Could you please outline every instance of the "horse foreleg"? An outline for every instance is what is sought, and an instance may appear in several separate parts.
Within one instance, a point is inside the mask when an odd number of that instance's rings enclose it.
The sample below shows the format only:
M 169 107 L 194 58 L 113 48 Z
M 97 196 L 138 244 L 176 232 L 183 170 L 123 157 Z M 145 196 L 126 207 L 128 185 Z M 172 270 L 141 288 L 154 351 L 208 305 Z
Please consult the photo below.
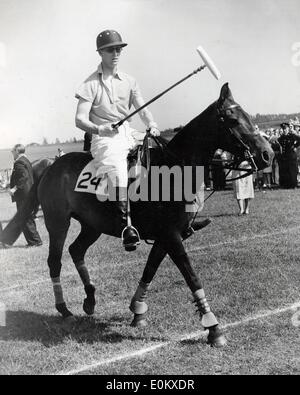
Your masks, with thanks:
M 69 250 L 70 254 L 78 272 L 84 286 L 84 289 L 87 297 L 85 299 L 83 304 L 83 308 L 84 312 L 88 315 L 93 315 L 94 313 L 96 303 L 95 296 L 95 292 L 96 290 L 94 285 L 91 281 L 88 269 L 85 263 L 84 257 L 87 250 L 99 237 L 101 233 L 92 228 L 83 225 L 80 233 L 76 240 L 70 245 Z
M 52 231 L 48 229 L 49 233 L 49 250 L 48 263 L 50 275 L 52 281 L 55 300 L 55 306 L 57 310 L 63 317 L 65 319 L 72 317 L 73 315 L 68 309 L 66 303 L 64 299 L 62 287 L 60 277 L 62 265 L 61 262 L 63 248 L 67 233 L 68 227 L 60 231 L 56 230 Z
M 156 242 L 155 242 L 150 252 L 147 262 L 146 266 L 143 273 L 142 278 L 136 291 L 131 301 L 130 309 L 134 314 L 134 318 L 130 326 L 138 327 L 142 327 L 146 326 L 146 322 L 145 317 L 148 310 L 148 306 L 145 302 L 150 285 L 161 263 L 166 255 L 166 251 Z
M 226 340 L 220 328 L 217 320 L 214 314 L 211 310 L 206 298 L 205 293 L 199 278 L 195 272 L 192 266 L 189 258 L 185 251 L 184 247 L 179 236 L 166 241 L 166 250 L 180 271 L 194 296 L 195 303 L 200 314 L 201 322 L 202 326 L 209 331 L 208 340 L 207 338 L 209 344 L 215 347 L 222 347 L 226 344 Z

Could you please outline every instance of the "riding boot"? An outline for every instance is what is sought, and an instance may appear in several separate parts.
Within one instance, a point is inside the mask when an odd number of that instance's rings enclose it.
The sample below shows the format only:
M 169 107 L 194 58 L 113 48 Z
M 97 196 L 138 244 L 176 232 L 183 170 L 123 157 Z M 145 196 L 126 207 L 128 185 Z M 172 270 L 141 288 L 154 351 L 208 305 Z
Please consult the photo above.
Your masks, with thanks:
M 205 227 L 211 223 L 211 219 L 209 218 L 206 219 L 202 221 L 195 221 L 192 226 L 191 226 L 182 233 L 182 237 L 184 241 L 185 240 L 191 236 L 197 231 Z
M 122 229 L 121 237 L 126 251 L 134 251 L 139 243 L 140 245 L 140 240 L 139 235 L 137 231 L 133 226 L 129 225 L 128 224 L 127 217 L 128 213 L 127 208 L 127 201 L 116 201 L 117 217 L 117 229 Z

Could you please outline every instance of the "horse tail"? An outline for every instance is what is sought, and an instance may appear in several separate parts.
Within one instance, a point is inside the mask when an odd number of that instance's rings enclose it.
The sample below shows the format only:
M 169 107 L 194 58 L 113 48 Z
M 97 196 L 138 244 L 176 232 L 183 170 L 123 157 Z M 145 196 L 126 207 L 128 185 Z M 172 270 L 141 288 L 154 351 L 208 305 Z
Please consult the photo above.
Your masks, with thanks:
M 33 215 L 36 216 L 38 212 L 40 204 L 39 200 L 38 199 L 37 189 L 41 179 L 44 175 L 47 169 L 53 164 L 55 160 L 51 158 L 44 158 L 46 159 L 36 160 L 36 161 L 32 163 L 34 180 L 34 185 L 36 185 L 36 189 L 33 204 L 34 204 L 33 211 Z
M 52 163 L 51 161 L 43 170 L 39 175 L 30 190 L 28 195 L 23 204 L 14 216 L 7 225 L 4 230 L 0 231 L 0 242 L 5 243 L 3 244 L 13 245 L 18 238 L 22 232 L 23 227 L 27 221 L 31 216 L 35 216 L 38 210 L 40 203 L 38 197 L 38 188 L 41 180 L 49 167 Z

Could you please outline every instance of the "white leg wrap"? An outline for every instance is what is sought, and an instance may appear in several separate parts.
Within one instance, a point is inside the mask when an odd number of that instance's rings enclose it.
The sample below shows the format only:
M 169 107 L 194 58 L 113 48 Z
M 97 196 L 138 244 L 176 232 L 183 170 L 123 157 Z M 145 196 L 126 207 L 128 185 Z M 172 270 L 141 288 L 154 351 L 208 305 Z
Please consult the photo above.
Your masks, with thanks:
M 137 314 L 145 314 L 148 310 L 148 306 L 145 302 L 133 301 L 132 301 L 130 305 L 130 309 L 132 313 Z
M 135 314 L 145 314 L 148 310 L 148 306 L 145 302 L 150 285 L 151 284 L 146 284 L 142 282 L 140 282 L 136 292 L 131 301 L 130 308 L 131 312 Z
M 203 289 L 199 289 L 201 290 L 197 290 L 194 294 L 195 302 L 199 310 L 201 317 L 201 323 L 204 328 L 209 328 L 218 325 L 218 322 L 215 316 L 211 311 L 210 307 L 206 299 L 205 294 Z
M 215 316 L 212 312 L 208 312 L 210 313 L 207 313 L 202 316 L 201 323 L 204 328 L 209 328 L 218 325 L 218 322 Z
M 58 305 L 65 303 L 63 295 L 63 292 L 62 287 L 60 282 L 60 278 L 52 278 L 53 289 L 54 291 L 55 300 L 55 304 Z

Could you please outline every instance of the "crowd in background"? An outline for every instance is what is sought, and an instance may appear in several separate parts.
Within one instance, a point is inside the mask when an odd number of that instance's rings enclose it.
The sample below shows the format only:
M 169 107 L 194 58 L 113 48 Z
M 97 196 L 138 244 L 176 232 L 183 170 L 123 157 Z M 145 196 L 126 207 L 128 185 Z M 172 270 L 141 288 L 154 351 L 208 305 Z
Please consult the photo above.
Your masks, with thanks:
M 255 189 L 268 189 L 277 188 L 292 189 L 297 187 L 300 183 L 300 120 L 296 118 L 283 123 L 277 128 L 260 129 L 256 124 L 255 126 L 256 130 L 269 141 L 274 151 L 275 155 L 271 166 L 261 171 L 255 173 L 253 179 Z M 231 161 L 231 155 L 225 151 L 218 150 L 215 154 L 214 158 L 216 163 L 212 166 L 205 167 L 205 184 L 206 190 L 225 190 L 231 177 L 227 170 L 223 170 L 221 164 Z

